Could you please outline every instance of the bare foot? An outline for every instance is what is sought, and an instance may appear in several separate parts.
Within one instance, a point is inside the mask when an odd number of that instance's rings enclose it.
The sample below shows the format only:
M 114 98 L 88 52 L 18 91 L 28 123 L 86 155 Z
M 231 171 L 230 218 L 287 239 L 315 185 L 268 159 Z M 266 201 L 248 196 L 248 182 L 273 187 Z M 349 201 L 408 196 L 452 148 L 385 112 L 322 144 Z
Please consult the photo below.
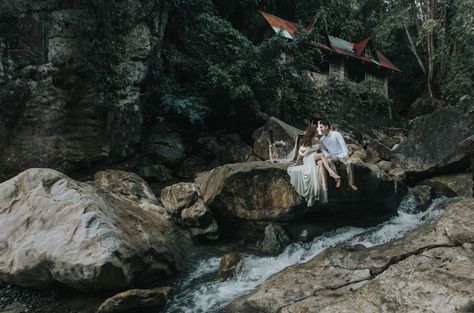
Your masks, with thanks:
M 322 187 L 325 192 L 329 191 L 328 190 L 327 186 L 325 185 L 322 186 Z
M 350 187 L 355 191 L 359 190 L 358 189 L 358 187 L 352 184 L 349 184 Z
M 331 173 L 330 171 L 330 176 L 334 178 L 336 183 L 336 188 L 339 188 L 341 184 L 341 177 L 338 175 L 333 171 Z

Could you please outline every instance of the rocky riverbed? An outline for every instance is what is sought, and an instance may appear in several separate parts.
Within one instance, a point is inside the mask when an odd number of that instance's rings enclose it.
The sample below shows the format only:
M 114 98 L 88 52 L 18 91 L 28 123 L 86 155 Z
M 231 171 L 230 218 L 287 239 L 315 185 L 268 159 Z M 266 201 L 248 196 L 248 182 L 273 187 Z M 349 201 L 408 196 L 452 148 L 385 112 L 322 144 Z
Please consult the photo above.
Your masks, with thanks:
M 42 290 L 26 288 L 2 283 L 0 286 L 0 312 L 5 313 L 95 313 L 99 305 L 110 295 L 102 294 L 78 293 L 72 290 L 56 289 L 50 289 Z
M 442 211 L 441 217 L 432 223 L 410 232 L 400 239 L 371 247 L 370 242 L 362 240 L 355 246 L 338 246 L 328 249 L 305 263 L 290 267 L 272 276 L 257 288 L 229 305 L 226 312 L 390 312 L 394 310 L 404 312 L 419 310 L 425 312 L 468 312 L 473 309 L 474 279 L 473 273 L 474 263 L 474 199 L 449 200 L 440 203 Z
M 377 308 L 390 297 L 387 291 L 372 299 L 364 290 L 381 289 L 373 286 L 393 268 L 403 265 L 415 269 L 409 278 L 395 272 L 390 289 L 400 281 L 408 282 L 412 279 L 432 283 L 430 290 L 441 289 L 447 291 L 440 296 L 447 311 L 470 308 L 465 295 L 428 276 L 438 272 L 438 259 L 443 260 L 461 282 L 451 281 L 465 289 L 472 288 L 472 279 L 464 269 L 473 265 L 463 261 L 470 258 L 471 233 L 472 195 L 472 128 L 463 124 L 459 134 L 459 142 L 450 146 L 426 167 L 422 161 L 430 151 L 430 146 L 418 145 L 415 151 L 402 142 L 392 150 L 394 161 L 381 151 L 364 148 L 353 133 L 345 133 L 354 160 L 359 191 L 353 193 L 346 186 L 336 189 L 331 184 L 329 203 L 307 207 L 288 182 L 285 164 L 273 164 L 265 160 L 227 164 L 202 173 L 192 182 L 182 182 L 167 186 L 158 194 L 139 176 L 130 172 L 111 170 L 97 172 L 90 181 L 78 181 L 54 169 L 31 168 L 0 184 L 0 277 L 2 281 L 0 303 L 2 312 L 73 312 L 84 313 L 95 312 L 104 300 L 120 291 L 126 291 L 108 299 L 100 311 L 107 312 L 117 306 L 125 306 L 133 312 L 143 307 L 152 307 L 157 313 L 169 301 L 167 312 L 178 312 L 199 309 L 203 312 L 221 312 L 228 303 L 230 312 L 264 311 L 269 312 L 310 310 L 316 300 L 335 307 L 331 299 L 336 296 L 345 299 L 337 304 L 343 312 L 353 293 L 359 293 Z M 238 277 L 219 282 L 217 276 L 219 261 L 225 249 L 208 256 L 199 249 L 211 243 L 218 246 L 230 242 L 234 245 L 233 251 L 254 250 L 243 254 L 243 267 Z M 412 298 L 402 293 L 392 303 L 397 306 L 408 301 L 407 309 L 419 306 L 431 311 L 429 296 Z M 263 138 L 277 129 L 289 138 L 293 136 L 284 122 L 272 120 L 259 132 Z M 433 208 L 442 197 L 465 197 L 442 205 L 445 211 L 436 222 Z M 408 133 L 406 141 L 422 142 L 429 132 Z M 415 230 L 406 237 L 390 242 L 428 221 L 434 223 Z M 429 118 L 414 120 L 416 127 L 427 127 Z M 419 257 L 434 261 L 427 269 L 419 264 Z M 255 152 L 262 145 L 263 139 L 255 142 Z M 456 258 L 441 248 L 454 249 Z M 455 295 L 456 301 L 448 302 L 449 295 Z M 400 211 L 400 207 L 411 207 L 410 211 Z M 345 181 L 344 168 L 338 168 Z M 321 274 L 314 277 L 304 271 Z M 350 243 L 355 247 L 337 246 Z M 332 273 L 329 283 L 326 273 Z M 37 289 L 25 289 L 11 284 Z M 174 288 L 148 289 L 169 286 Z

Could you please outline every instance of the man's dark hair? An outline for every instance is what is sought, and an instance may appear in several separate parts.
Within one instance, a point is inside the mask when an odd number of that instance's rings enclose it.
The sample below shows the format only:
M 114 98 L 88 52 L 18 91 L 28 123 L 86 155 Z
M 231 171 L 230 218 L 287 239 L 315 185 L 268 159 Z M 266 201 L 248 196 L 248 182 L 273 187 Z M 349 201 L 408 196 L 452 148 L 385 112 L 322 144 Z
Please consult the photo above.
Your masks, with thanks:
M 327 120 L 321 120 L 320 123 L 322 125 L 329 127 L 331 126 L 330 122 Z

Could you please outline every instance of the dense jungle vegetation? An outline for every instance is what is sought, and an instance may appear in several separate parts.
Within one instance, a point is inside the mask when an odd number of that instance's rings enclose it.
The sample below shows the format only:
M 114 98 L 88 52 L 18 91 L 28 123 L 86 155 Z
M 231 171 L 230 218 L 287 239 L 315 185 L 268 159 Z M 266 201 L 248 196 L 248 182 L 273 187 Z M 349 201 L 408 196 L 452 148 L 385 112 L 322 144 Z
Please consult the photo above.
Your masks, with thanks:
M 224 128 L 245 134 L 251 132 L 267 115 L 275 115 L 291 122 L 318 113 L 320 103 L 330 104 L 344 98 L 350 99 L 353 105 L 368 105 L 376 108 L 391 105 L 403 116 L 415 100 L 421 98 L 435 98 L 443 101 L 443 105 L 462 105 L 472 100 L 474 80 L 474 0 L 391 0 L 387 1 L 349 0 L 260 1 L 256 0 L 177 0 L 165 5 L 161 18 L 164 36 L 152 75 L 152 97 L 157 100 L 153 110 L 158 110 L 163 118 L 171 117 L 198 128 L 205 124 L 215 129 Z M 323 34 L 330 34 L 355 43 L 369 36 L 378 48 L 403 71 L 390 76 L 390 100 L 385 99 L 374 87 L 365 82 L 358 85 L 334 83 L 323 91 L 317 92 L 302 71 L 317 70 L 315 64 L 322 54 L 306 43 Z M 291 42 L 277 35 L 262 40 L 262 18 L 260 10 L 297 22 L 303 28 L 313 24 L 313 31 Z M 290 53 L 295 57 L 284 63 L 280 57 L 282 51 Z

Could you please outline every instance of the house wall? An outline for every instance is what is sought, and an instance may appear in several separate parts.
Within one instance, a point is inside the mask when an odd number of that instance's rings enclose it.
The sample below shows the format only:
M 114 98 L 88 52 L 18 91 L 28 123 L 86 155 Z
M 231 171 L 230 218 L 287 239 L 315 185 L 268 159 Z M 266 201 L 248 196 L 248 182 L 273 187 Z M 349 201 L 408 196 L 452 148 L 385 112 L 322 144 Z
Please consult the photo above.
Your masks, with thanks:
M 329 71 L 329 75 L 331 75 L 335 77 L 340 79 L 344 79 L 344 70 L 345 68 L 343 60 L 332 59 L 328 59 L 328 61 L 330 65 Z
M 370 80 L 375 81 L 381 84 L 383 87 L 384 94 L 388 97 L 388 76 L 384 73 L 376 73 L 378 74 L 372 73 L 367 73 L 366 71 L 366 80 Z
M 363 63 L 359 61 L 332 56 L 326 56 L 326 60 L 329 64 L 329 75 L 313 72 L 307 72 L 308 75 L 315 84 L 323 84 L 327 82 L 329 76 L 332 76 L 342 80 L 348 79 L 348 72 L 350 67 L 357 68 L 365 73 L 364 79 L 379 82 L 383 89 L 384 95 L 388 97 L 388 77 L 385 71 L 379 69 L 375 66 L 371 66 L 366 63 Z
M 314 83 L 319 84 L 324 84 L 327 82 L 328 76 L 327 74 L 323 74 L 315 72 L 308 71 L 307 73 L 310 78 Z

